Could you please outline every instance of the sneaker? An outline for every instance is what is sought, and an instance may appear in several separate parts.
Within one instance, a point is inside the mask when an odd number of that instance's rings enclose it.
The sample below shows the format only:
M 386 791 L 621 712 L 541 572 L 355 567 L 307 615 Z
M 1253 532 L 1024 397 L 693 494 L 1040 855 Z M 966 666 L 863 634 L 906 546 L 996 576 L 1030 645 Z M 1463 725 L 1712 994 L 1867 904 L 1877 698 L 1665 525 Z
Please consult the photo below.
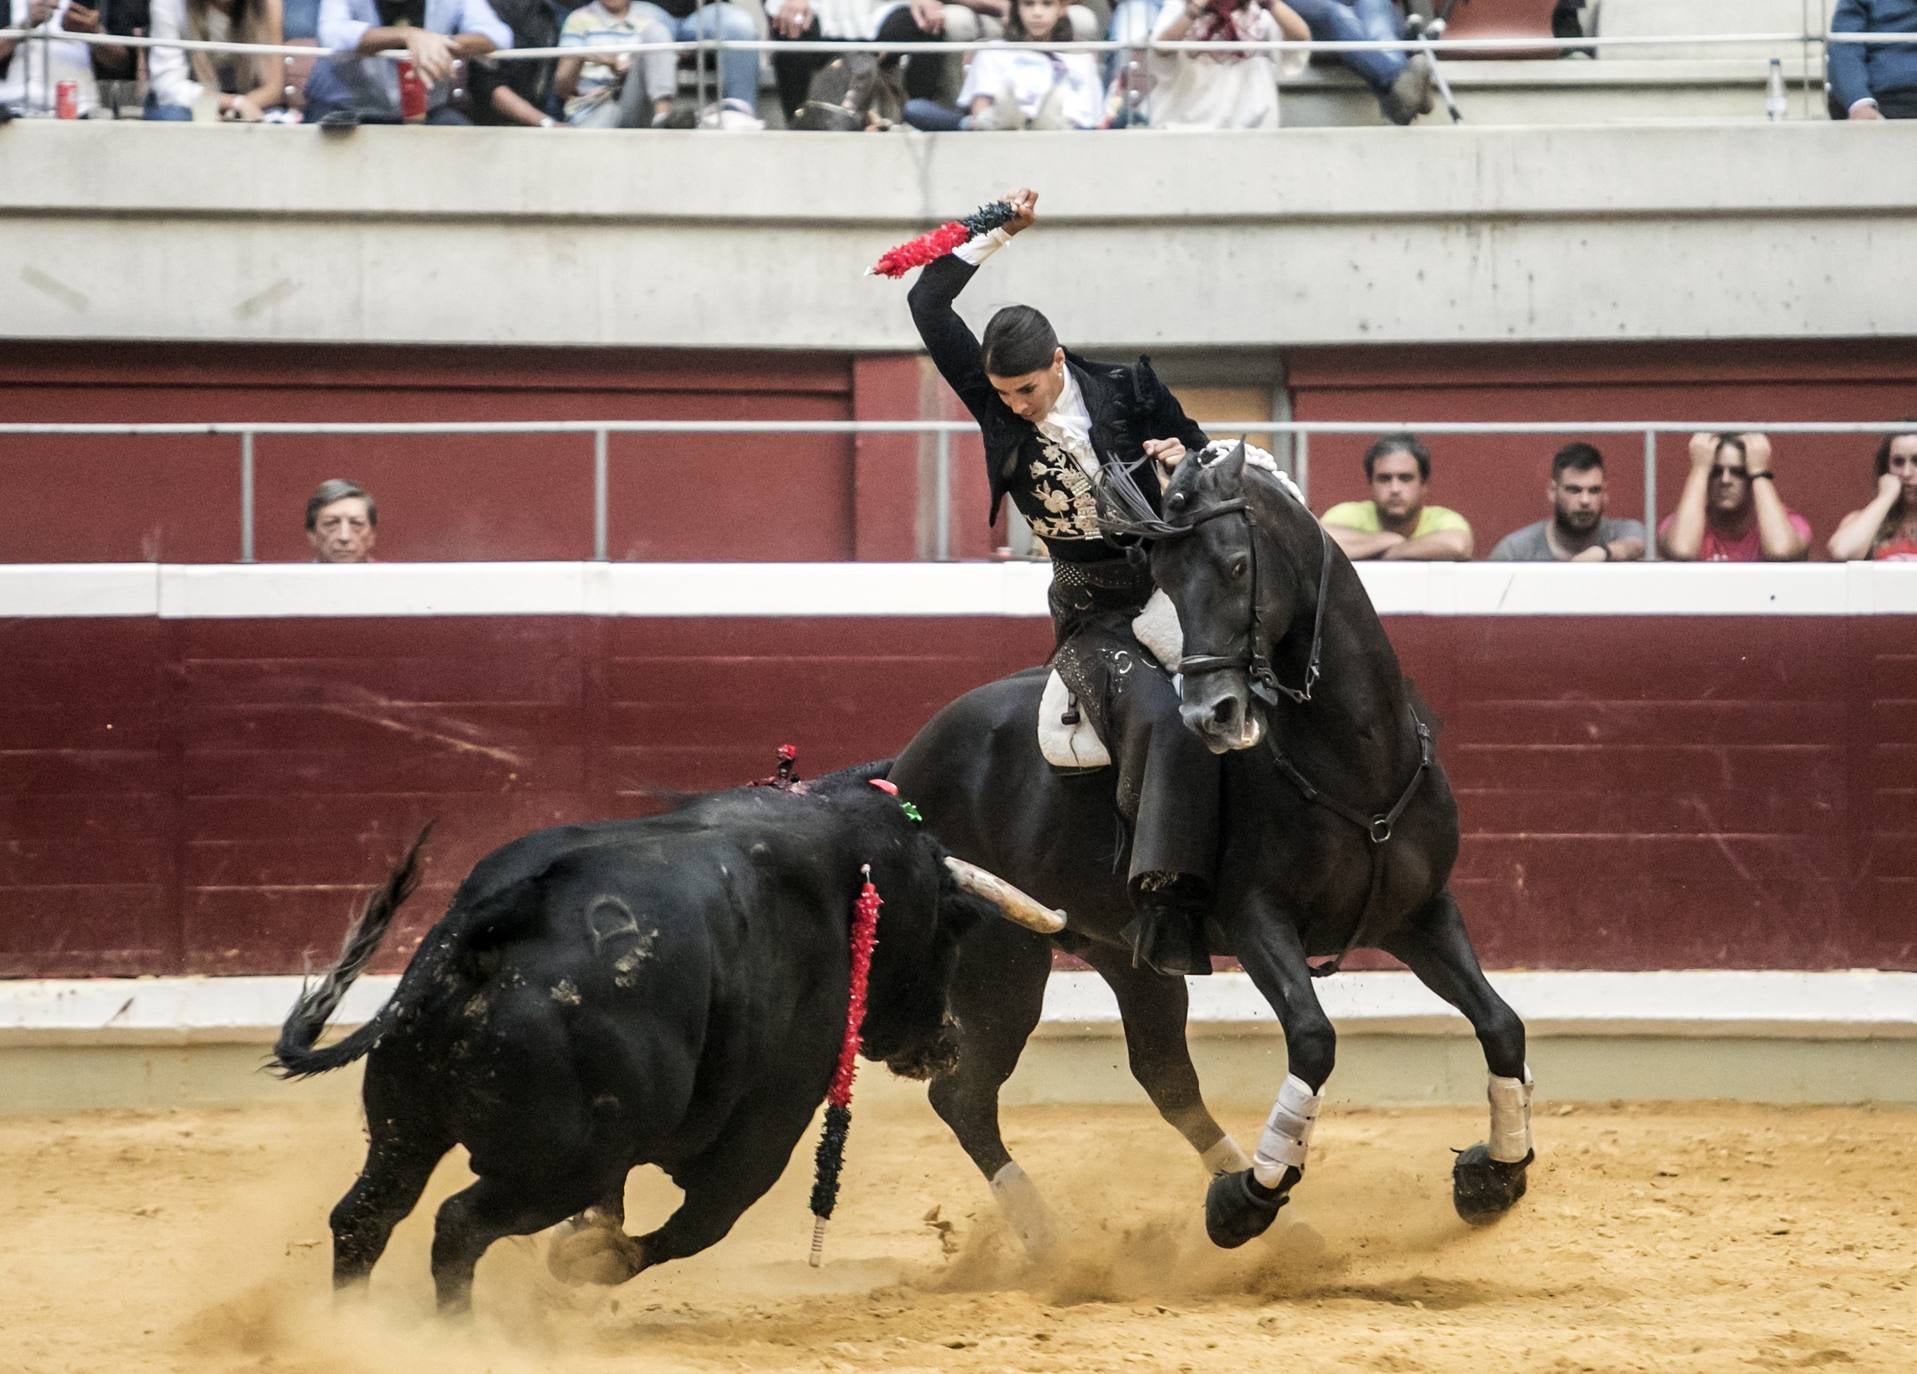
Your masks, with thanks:
M 747 103 L 737 98 L 726 98 L 706 107 L 699 118 L 699 127 L 732 131 L 761 130 L 766 126 Z
M 985 109 L 971 116 L 971 128 L 976 131 L 1018 131 L 1024 129 L 1027 122 L 1022 110 L 1014 99 L 1008 94 L 1002 93 L 993 97 L 992 104 Z
M 1065 93 L 1064 85 L 1060 83 L 1053 86 L 1029 124 L 1032 129 L 1056 131 L 1071 127 L 1063 112 Z
M 692 110 L 682 105 L 676 105 L 671 109 L 662 113 L 656 113 L 650 123 L 650 127 L 656 129 L 673 129 L 688 130 L 698 127 L 699 122 Z
M 1382 111 L 1394 124 L 1407 125 L 1421 114 L 1428 113 L 1434 108 L 1435 98 L 1433 93 L 1429 57 L 1422 52 L 1412 56 L 1390 86 L 1379 97 Z

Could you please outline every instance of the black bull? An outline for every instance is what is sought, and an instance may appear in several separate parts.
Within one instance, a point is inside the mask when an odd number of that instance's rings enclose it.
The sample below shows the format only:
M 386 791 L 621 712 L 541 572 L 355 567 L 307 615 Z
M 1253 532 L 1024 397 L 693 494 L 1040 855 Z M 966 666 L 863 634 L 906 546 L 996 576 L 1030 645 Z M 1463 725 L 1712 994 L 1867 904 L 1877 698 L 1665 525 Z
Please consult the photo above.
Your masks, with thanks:
M 319 1073 L 368 1056 L 363 1090 L 370 1142 L 362 1174 L 331 1213 L 336 1287 L 363 1282 L 440 1159 L 457 1143 L 467 1147 L 476 1181 L 440 1207 L 431 1262 L 441 1308 L 464 1309 L 478 1258 L 497 1238 L 541 1230 L 589 1208 L 602 1224 L 574 1238 L 596 1243 L 584 1266 L 606 1281 L 709 1248 L 778 1178 L 825 1094 L 843 1038 L 849 983 L 848 926 L 864 863 L 883 900 L 861 1048 L 898 1071 L 922 1077 L 948 1062 L 947 984 L 957 941 L 997 910 L 956 885 L 939 844 L 869 780 L 877 766 L 819 781 L 802 793 L 762 787 L 700 797 L 663 816 L 543 830 L 507 845 L 480 861 L 414 955 L 392 998 L 369 1023 L 332 1047 L 313 1048 L 322 1028 L 416 884 L 419 838 L 350 932 L 338 965 L 294 1007 L 275 1046 L 276 1066 L 289 1077 Z M 656 1163 L 684 1190 L 683 1204 L 650 1235 L 626 1237 L 621 1199 L 629 1170 Z

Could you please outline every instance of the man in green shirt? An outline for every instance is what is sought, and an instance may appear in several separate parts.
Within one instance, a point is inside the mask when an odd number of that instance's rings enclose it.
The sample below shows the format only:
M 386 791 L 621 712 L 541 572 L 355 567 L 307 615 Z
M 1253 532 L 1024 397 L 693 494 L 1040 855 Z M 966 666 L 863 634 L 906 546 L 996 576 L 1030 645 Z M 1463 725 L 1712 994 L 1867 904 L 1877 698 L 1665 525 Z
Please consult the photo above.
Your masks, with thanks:
M 1469 561 L 1474 553 L 1472 528 L 1462 515 L 1448 508 L 1424 504 L 1430 473 L 1430 455 L 1422 441 L 1407 432 L 1383 436 L 1372 444 L 1363 458 L 1372 499 L 1339 503 L 1323 513 L 1322 524 L 1350 559 L 1402 559 L 1436 561 Z

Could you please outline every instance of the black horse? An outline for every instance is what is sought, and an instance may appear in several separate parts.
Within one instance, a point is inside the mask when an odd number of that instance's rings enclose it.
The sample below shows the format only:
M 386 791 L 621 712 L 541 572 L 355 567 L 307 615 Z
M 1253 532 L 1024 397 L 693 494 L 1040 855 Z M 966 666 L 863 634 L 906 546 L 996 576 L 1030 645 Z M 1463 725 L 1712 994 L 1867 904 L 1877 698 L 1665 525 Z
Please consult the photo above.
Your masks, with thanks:
M 1182 463 L 1165 494 L 1162 520 L 1138 502 L 1107 521 L 1147 539 L 1154 578 L 1174 602 L 1184 629 L 1183 720 L 1226 758 L 1222 849 L 1211 933 L 1214 950 L 1235 954 L 1283 1026 L 1290 1072 L 1250 1162 L 1205 1108 L 1186 1044 L 1184 981 L 1133 968 L 1118 931 L 1129 916 L 1123 834 L 1114 821 L 1112 770 L 1078 776 L 1057 772 L 1041 757 L 1034 732 L 1043 671 L 1027 672 L 979 687 L 941 710 L 907 746 L 890 773 L 949 849 L 1068 913 L 1069 928 L 1052 941 L 1088 961 L 1113 988 L 1122 1015 L 1132 1070 L 1163 1116 L 1181 1131 L 1215 1174 L 1205 1204 L 1208 1233 L 1221 1247 L 1241 1244 L 1268 1228 L 1301 1176 L 1319 1093 L 1334 1067 L 1335 1035 L 1312 984 L 1357 946 L 1383 948 L 1471 1021 L 1490 1067 L 1491 1140 L 1461 1153 L 1454 1167 L 1454 1205 L 1467 1222 L 1490 1221 L 1522 1197 L 1531 1153 L 1524 1024 L 1486 981 L 1447 883 L 1458 848 L 1457 806 L 1433 751 L 1431 718 L 1408 683 L 1356 571 L 1290 489 L 1246 462 L 1242 445 L 1225 457 L 1209 452 Z M 1043 1209 L 1002 1143 L 997 1099 L 1039 1017 L 1053 942 L 1000 922 L 979 928 L 962 951 L 950 999 L 962 1036 L 956 1068 L 933 1080 L 930 1098 L 1031 1244 L 1042 1239 Z

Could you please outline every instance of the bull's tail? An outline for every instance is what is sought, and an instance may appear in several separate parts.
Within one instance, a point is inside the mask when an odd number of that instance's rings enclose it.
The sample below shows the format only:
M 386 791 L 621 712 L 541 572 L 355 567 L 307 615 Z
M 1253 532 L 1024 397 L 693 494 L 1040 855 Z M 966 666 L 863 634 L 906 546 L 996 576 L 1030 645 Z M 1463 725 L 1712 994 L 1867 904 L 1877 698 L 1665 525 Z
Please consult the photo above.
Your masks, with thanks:
M 283 1025 L 267 1068 L 288 1079 L 319 1074 L 349 1064 L 369 1051 L 382 1032 L 390 1004 L 358 1030 L 323 1050 L 314 1047 L 329 1018 L 372 958 L 400 908 L 419 885 L 419 853 L 434 828 L 430 821 L 388 876 L 384 884 L 370 896 L 362 912 L 346 933 L 339 958 L 315 986 L 305 989 Z

